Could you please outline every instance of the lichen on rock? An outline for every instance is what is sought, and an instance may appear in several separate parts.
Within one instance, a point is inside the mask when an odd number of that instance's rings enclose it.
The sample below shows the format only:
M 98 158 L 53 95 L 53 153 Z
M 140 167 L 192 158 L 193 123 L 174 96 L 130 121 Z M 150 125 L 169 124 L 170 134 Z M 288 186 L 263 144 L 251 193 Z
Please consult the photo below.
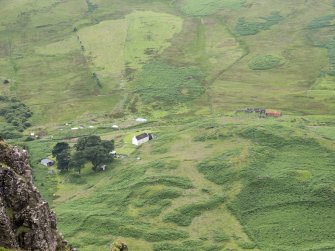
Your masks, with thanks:
M 42 199 L 40 194 L 37 189 L 33 184 L 31 169 L 29 163 L 28 152 L 17 147 L 12 147 L 8 145 L 0 139 L 0 247 L 13 248 L 13 249 L 53 251 L 56 250 L 68 250 L 67 243 L 63 240 L 62 236 L 58 234 L 56 227 L 56 216 L 50 209 L 47 202 Z

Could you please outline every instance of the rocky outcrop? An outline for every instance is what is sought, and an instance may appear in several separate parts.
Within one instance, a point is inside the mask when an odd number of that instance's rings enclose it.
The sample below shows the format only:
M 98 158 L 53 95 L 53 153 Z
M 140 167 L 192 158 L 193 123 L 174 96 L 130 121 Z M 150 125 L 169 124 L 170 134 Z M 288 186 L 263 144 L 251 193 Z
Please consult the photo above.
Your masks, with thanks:
M 49 208 L 48 203 L 44 201 L 36 188 L 33 184 L 31 170 L 29 164 L 27 151 L 14 147 L 10 147 L 0 139 L 0 246 L 10 248 L 28 250 L 41 250 L 46 251 L 63 250 L 67 250 L 65 243 L 57 232 L 56 227 L 56 219 L 55 215 Z

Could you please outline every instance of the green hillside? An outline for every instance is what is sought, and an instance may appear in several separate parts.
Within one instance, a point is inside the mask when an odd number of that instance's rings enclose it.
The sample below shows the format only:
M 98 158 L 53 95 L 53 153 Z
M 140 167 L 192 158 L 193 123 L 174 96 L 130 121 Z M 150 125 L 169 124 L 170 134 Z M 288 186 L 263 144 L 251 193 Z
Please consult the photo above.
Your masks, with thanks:
M 126 242 L 130 251 L 173 251 L 292 250 L 315 251 L 335 250 L 335 20 L 335 4 L 333 0 L 316 1 L 310 0 L 283 1 L 275 0 L 98 0 L 0 0 L 0 134 L 13 143 L 23 145 L 29 149 L 36 184 L 57 214 L 59 229 L 70 242 L 82 251 L 109 250 L 112 241 L 118 239 Z M 98 134 L 102 139 L 115 141 L 116 152 L 127 157 L 115 159 L 104 172 L 93 172 L 88 163 L 79 175 L 75 170 L 60 173 L 55 166 L 47 168 L 38 163 L 42 158 L 51 157 L 51 150 L 57 142 L 66 141 L 73 147 L 78 137 Z M 143 132 L 151 132 L 156 138 L 138 148 L 131 144 L 132 137 Z M 283 112 L 280 118 L 261 116 L 255 112 L 245 112 L 245 108 L 263 108 Z M 148 119 L 145 123 L 135 122 L 138 117 Z M 33 132 L 39 139 L 27 138 Z

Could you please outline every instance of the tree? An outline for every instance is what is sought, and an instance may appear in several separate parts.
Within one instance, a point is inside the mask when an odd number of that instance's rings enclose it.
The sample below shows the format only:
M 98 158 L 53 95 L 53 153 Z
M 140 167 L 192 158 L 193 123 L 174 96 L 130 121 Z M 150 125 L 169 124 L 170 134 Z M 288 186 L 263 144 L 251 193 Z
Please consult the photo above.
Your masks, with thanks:
M 57 143 L 54 147 L 52 151 L 52 155 L 55 157 L 63 151 L 65 150 L 69 150 L 70 148 L 69 144 L 65 142 L 61 142 Z
M 70 162 L 71 157 L 70 150 L 71 149 L 65 149 L 59 153 L 56 157 L 57 163 L 57 168 L 62 171 L 64 170 L 68 170 Z
M 85 164 L 87 160 L 86 159 L 83 153 L 84 152 L 78 151 L 80 152 L 76 152 L 72 157 L 70 161 L 69 165 L 78 171 L 79 175 L 82 168 Z
M 76 153 L 79 156 L 92 163 L 93 167 L 91 168 L 95 171 L 97 171 L 98 167 L 101 165 L 110 163 L 113 159 L 113 156 L 109 153 L 114 150 L 114 141 L 110 141 L 102 140 L 99 136 L 95 136 L 93 135 L 91 136 L 84 137 L 80 139 L 79 139 L 76 145 L 75 144 Z M 78 157 L 75 158 L 78 159 Z M 74 163 L 76 162 L 75 160 Z
M 67 170 L 68 170 L 71 157 L 70 148 L 69 144 L 65 142 L 58 142 L 54 147 L 52 151 L 52 154 L 55 158 L 56 156 L 57 164 L 57 168 L 62 171 Z

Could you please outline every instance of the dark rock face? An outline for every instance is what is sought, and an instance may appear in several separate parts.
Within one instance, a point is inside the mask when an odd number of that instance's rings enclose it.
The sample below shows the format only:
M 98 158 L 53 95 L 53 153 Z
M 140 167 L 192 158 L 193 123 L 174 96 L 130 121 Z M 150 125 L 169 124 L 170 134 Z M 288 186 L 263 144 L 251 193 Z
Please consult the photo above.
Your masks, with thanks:
M 0 246 L 17 249 L 50 251 L 59 250 L 66 250 L 65 243 L 56 231 L 56 219 L 55 215 L 49 208 L 48 203 L 43 200 L 32 181 L 31 169 L 28 162 L 28 155 L 27 151 L 10 147 L 2 141 L 0 141 Z

